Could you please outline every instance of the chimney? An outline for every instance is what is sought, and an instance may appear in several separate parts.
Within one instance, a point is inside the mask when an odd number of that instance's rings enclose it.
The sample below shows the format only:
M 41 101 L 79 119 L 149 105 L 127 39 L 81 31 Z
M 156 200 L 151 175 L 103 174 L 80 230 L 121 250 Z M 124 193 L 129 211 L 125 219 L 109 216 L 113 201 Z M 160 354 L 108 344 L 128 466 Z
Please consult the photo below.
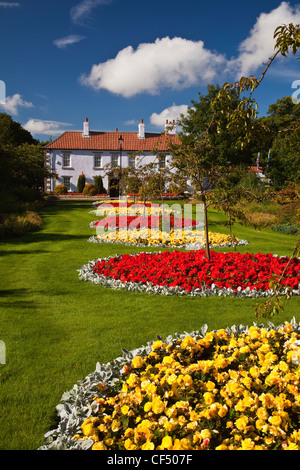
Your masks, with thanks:
M 145 124 L 143 123 L 143 119 L 141 119 L 141 120 L 138 127 L 138 138 L 141 139 L 145 139 Z
M 177 130 L 175 120 L 168 122 L 170 121 L 166 120 L 165 127 L 165 133 L 171 135 L 175 135 L 177 134 Z
M 88 137 L 90 136 L 89 125 L 88 118 L 85 118 L 85 122 L 83 124 L 83 137 Z

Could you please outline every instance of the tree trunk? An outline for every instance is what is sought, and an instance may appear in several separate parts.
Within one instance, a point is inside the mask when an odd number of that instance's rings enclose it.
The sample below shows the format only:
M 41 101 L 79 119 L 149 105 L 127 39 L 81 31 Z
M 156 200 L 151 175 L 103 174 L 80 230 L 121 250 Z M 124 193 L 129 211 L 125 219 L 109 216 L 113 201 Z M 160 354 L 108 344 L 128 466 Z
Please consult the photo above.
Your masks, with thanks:
M 206 252 L 208 260 L 210 261 L 210 249 L 209 244 L 208 225 L 207 212 L 206 197 L 204 196 L 202 197 L 204 208 L 204 226 L 205 236 Z

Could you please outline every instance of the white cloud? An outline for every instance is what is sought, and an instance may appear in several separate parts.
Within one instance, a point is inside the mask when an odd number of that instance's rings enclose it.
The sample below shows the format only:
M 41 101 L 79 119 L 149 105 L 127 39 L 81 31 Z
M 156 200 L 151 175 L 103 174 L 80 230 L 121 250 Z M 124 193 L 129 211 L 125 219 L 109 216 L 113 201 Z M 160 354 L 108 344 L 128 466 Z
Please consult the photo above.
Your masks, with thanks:
M 138 121 L 134 119 L 130 119 L 132 120 L 128 120 L 124 122 L 126 126 L 127 125 L 137 125 L 138 123 Z
M 45 134 L 46 135 L 59 135 L 66 131 L 65 130 L 64 127 L 67 127 L 73 125 L 71 124 L 55 121 L 35 119 L 29 119 L 26 124 L 22 126 L 27 130 L 33 135 Z
M 93 66 L 88 76 L 81 76 L 81 84 L 89 85 L 95 89 L 105 89 L 113 93 L 128 97 L 144 92 L 152 94 L 158 93 L 160 88 L 181 89 L 203 82 L 210 82 L 215 78 L 217 71 L 226 60 L 223 55 L 205 49 L 203 41 L 194 41 L 176 37 L 172 38 L 167 37 L 157 40 L 153 43 L 141 43 L 136 50 L 129 46 L 120 51 L 115 58 Z
M 112 0 L 82 0 L 80 3 L 71 8 L 70 12 L 71 20 L 75 23 L 80 23 L 89 18 L 92 11 L 94 9 L 99 6 L 104 5 L 110 4 Z
M 273 55 L 275 42 L 273 35 L 277 26 L 284 24 L 300 22 L 300 5 L 292 6 L 284 1 L 279 6 L 268 13 L 261 13 L 257 19 L 248 36 L 239 45 L 235 56 L 229 60 L 222 54 L 205 48 L 202 40 L 194 41 L 178 37 L 157 39 L 152 43 L 141 43 L 135 51 L 131 45 L 123 49 L 113 58 L 101 63 L 93 65 L 89 73 L 80 77 L 80 82 L 97 90 L 104 89 L 112 93 L 126 97 L 130 97 L 142 93 L 156 94 L 164 88 L 177 90 L 196 85 L 211 83 L 217 76 L 219 81 L 225 79 L 238 79 L 243 75 L 253 74 Z M 77 14 L 84 15 L 97 5 L 110 2 L 112 0 L 85 0 L 77 6 Z
M 10 97 L 10 96 L 6 97 L 5 101 L 4 102 L 0 102 L 0 108 L 2 108 L 6 113 L 14 115 L 18 115 L 19 109 L 17 108 L 22 107 L 27 107 L 25 108 L 33 107 L 33 105 L 31 102 L 27 102 L 23 100 L 20 94 L 14 94 L 14 95 Z
M 182 114 L 186 114 L 188 109 L 188 105 L 173 105 L 158 113 L 153 113 L 150 117 L 150 121 L 153 125 L 161 127 L 165 125 L 167 119 L 171 123 L 174 119 L 176 122 L 179 118 L 179 121 Z
M 79 35 L 73 34 L 75 35 L 70 35 L 53 41 L 53 44 L 59 48 L 63 49 L 64 48 L 75 43 L 77 43 L 84 39 L 85 39 L 85 37 L 81 35 Z
M 0 7 L 5 8 L 9 8 L 20 7 L 20 3 L 16 2 L 0 2 Z
M 295 23 L 295 24 L 300 22 L 300 5 L 292 7 L 286 2 L 282 2 L 279 6 L 268 13 L 261 13 L 257 19 L 255 24 L 251 30 L 249 36 L 238 46 L 239 54 L 237 58 L 235 58 L 228 62 L 228 70 L 235 73 L 235 75 L 238 79 L 242 76 L 247 76 L 254 73 L 258 68 L 268 61 L 268 60 L 274 53 L 274 48 L 275 42 L 273 37 L 275 29 L 279 26 L 284 24 Z

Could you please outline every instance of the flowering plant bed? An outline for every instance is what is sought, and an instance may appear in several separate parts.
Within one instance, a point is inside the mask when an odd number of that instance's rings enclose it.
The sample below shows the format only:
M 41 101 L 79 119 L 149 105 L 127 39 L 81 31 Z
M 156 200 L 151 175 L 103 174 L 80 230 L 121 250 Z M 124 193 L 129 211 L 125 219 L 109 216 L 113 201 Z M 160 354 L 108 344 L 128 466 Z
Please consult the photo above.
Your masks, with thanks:
M 158 215 L 148 215 L 139 217 L 131 216 L 105 217 L 103 219 L 91 222 L 90 226 L 91 228 L 96 227 L 124 229 L 125 228 L 135 229 L 144 228 L 149 228 L 162 227 L 165 223 L 165 225 L 169 224 L 171 228 L 184 228 L 203 227 L 204 224 L 196 221 L 196 220 L 178 217 L 174 217 L 174 214 L 164 218 Z
M 40 450 L 90 449 L 97 450 L 294 450 L 300 449 L 300 433 L 299 424 L 300 398 L 299 391 L 300 326 L 293 320 L 277 327 L 269 323 L 267 327 L 254 325 L 249 328 L 241 325 L 209 332 L 206 324 L 198 331 L 170 336 L 164 340 L 160 337 L 146 345 L 132 351 L 123 350 L 123 356 L 103 365 L 97 364 L 95 371 L 62 396 L 62 403 L 57 406 L 60 421 L 58 427 L 45 435 L 45 444 Z
M 80 279 L 116 289 L 122 288 L 144 292 L 151 292 L 161 294 L 184 294 L 196 296 L 225 295 L 256 297 L 274 295 L 273 290 L 269 287 L 274 275 L 280 277 L 289 260 L 287 257 L 280 257 L 269 254 L 258 254 L 223 253 L 211 252 L 211 260 L 209 261 L 204 250 L 195 250 L 187 252 L 173 251 L 175 252 L 126 254 L 92 261 L 79 270 Z M 291 294 L 300 295 L 300 259 L 292 258 L 281 282 L 282 288 L 291 289 Z
M 131 202 L 123 203 L 119 204 L 118 202 L 109 202 L 105 203 L 97 204 L 95 209 L 89 213 L 101 216 L 105 215 L 124 216 L 126 215 L 131 216 L 136 216 L 140 215 L 144 216 L 157 215 L 165 215 L 174 214 L 175 211 L 173 209 L 166 206 L 162 207 L 156 204 L 146 203 L 135 203 Z
M 195 231 L 187 229 L 171 229 L 168 233 L 160 230 L 146 229 L 131 230 L 123 229 L 110 232 L 104 232 L 96 236 L 91 236 L 88 241 L 95 243 L 119 243 L 127 245 L 132 245 L 146 247 L 146 246 L 167 247 L 185 247 L 188 249 L 197 249 L 205 247 L 205 239 L 203 231 Z M 209 232 L 209 243 L 210 247 L 227 247 L 241 245 L 246 245 L 249 243 L 245 240 L 240 240 L 232 236 L 223 234 Z

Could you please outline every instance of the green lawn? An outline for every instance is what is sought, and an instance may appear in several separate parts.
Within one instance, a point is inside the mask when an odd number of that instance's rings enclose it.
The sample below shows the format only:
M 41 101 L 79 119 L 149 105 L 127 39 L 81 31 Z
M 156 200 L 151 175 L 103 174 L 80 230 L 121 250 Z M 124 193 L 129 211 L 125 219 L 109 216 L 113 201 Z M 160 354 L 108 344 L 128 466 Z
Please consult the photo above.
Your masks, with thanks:
M 169 297 L 115 291 L 79 281 L 76 270 L 90 260 L 119 253 L 133 253 L 145 249 L 120 245 L 96 244 L 88 243 L 87 239 L 93 232 L 88 223 L 96 217 L 90 214 L 91 203 L 66 201 L 42 209 L 44 225 L 41 231 L 0 244 L 1 256 L 0 270 L 1 281 L 0 339 L 6 344 L 6 364 L 0 366 L 0 400 L 1 404 L 0 431 L 0 450 L 15 450 L 35 449 L 42 444 L 44 434 L 55 424 L 56 414 L 55 408 L 64 392 L 95 369 L 96 362 L 104 363 L 121 355 L 121 348 L 132 349 L 156 338 L 157 333 L 164 337 L 175 332 L 192 331 L 207 323 L 211 330 L 239 323 L 251 325 L 256 320 L 252 306 L 256 302 L 250 299 Z M 248 240 L 251 245 L 238 248 L 242 252 L 272 252 L 281 255 L 291 255 L 296 238 L 269 231 L 256 232 L 252 229 L 236 225 L 233 230 L 237 236 Z M 294 317 L 300 322 L 300 298 L 292 298 L 285 306 L 285 312 L 272 320 L 277 324 Z M 209 217 L 211 231 L 227 233 L 222 215 L 212 210 Z

